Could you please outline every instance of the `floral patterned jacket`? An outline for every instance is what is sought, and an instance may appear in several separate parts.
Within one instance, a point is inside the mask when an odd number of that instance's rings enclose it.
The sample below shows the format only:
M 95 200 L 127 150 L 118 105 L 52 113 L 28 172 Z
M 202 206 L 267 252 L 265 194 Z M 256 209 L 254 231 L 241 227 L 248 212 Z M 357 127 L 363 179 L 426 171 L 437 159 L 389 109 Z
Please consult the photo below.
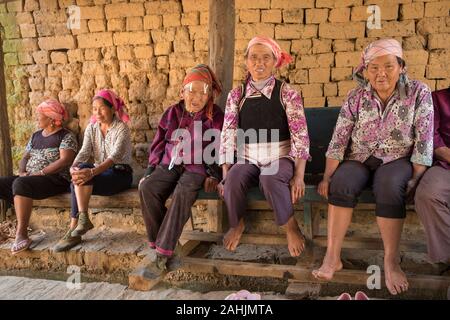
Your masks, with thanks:
M 329 144 L 326 156 L 331 159 L 342 160 L 355 160 L 363 162 L 372 155 L 387 163 L 403 157 L 410 157 L 410 161 L 414 163 L 428 166 L 432 165 L 433 153 L 433 105 L 430 89 L 423 83 L 413 80 L 407 80 L 403 88 L 395 90 L 384 110 L 382 108 L 382 103 L 369 83 L 364 87 L 359 87 L 349 92 L 347 99 L 342 106 L 332 139 Z

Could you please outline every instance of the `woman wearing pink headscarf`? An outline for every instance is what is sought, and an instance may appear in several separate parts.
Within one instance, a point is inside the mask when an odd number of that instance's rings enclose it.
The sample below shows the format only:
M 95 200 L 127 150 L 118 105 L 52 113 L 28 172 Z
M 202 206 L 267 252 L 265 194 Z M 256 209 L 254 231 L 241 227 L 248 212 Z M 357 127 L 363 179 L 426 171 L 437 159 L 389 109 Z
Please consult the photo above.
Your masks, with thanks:
M 97 92 L 92 101 L 93 113 L 90 123 L 85 130 L 82 148 L 74 161 L 70 170 L 72 177 L 71 192 L 72 196 L 71 207 L 71 220 L 69 230 L 53 249 L 57 252 L 68 250 L 81 242 L 81 236 L 94 227 L 88 216 L 88 207 L 91 194 L 108 196 L 118 193 L 130 188 L 132 183 L 131 148 L 130 130 L 126 124 L 129 120 L 123 100 L 110 90 L 105 89 Z
M 350 92 L 342 107 L 326 156 L 326 167 L 323 179 L 318 188 L 318 192 L 328 200 L 328 240 L 327 251 L 321 267 L 312 273 L 318 279 L 330 280 L 334 273 L 343 268 L 340 256 L 342 244 L 360 193 L 366 186 L 372 186 L 376 204 L 376 218 L 384 245 L 384 266 L 386 286 L 391 294 L 398 294 L 408 290 L 408 282 L 400 266 L 399 245 L 403 223 L 406 213 L 405 207 L 406 197 L 411 195 L 427 166 L 432 165 L 433 151 L 433 107 L 430 89 L 424 84 L 418 81 L 408 79 L 403 58 L 401 45 L 395 39 L 383 39 L 371 43 L 363 52 L 361 62 L 354 74 L 359 86 Z
M 50 99 L 41 103 L 36 110 L 39 130 L 34 133 L 27 144 L 23 157 L 19 164 L 19 176 L 0 177 L 0 198 L 14 205 L 17 219 L 17 226 L 16 237 L 11 249 L 13 255 L 28 249 L 32 243 L 27 230 L 32 210 L 33 199 L 44 199 L 59 194 L 67 192 L 69 188 L 70 180 L 69 167 L 73 160 L 77 151 L 77 141 L 75 135 L 63 127 L 63 123 L 68 117 L 66 109 L 56 100 Z
M 248 72 L 244 83 L 230 92 L 226 103 L 225 118 L 221 136 L 220 157 L 224 178 L 219 186 L 227 207 L 230 228 L 224 238 L 224 246 L 233 252 L 237 247 L 245 227 L 243 218 L 246 210 L 246 194 L 248 189 L 259 185 L 275 214 L 276 224 L 285 227 L 289 251 L 292 256 L 299 256 L 303 250 L 305 241 L 294 216 L 293 206 L 305 193 L 304 174 L 306 162 L 309 157 L 309 140 L 301 95 L 286 83 L 275 78 L 273 74 L 275 70 L 291 62 L 292 58 L 271 38 L 259 36 L 249 42 L 245 55 Z

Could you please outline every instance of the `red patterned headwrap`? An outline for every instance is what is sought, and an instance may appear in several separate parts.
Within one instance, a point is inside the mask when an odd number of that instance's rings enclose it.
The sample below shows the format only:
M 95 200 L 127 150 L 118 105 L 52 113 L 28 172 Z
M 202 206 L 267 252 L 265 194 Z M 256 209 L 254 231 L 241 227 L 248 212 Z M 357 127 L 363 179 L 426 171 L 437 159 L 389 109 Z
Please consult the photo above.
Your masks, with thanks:
M 206 108 L 206 114 L 209 119 L 212 120 L 214 99 L 216 97 L 222 92 L 222 87 L 220 82 L 214 73 L 208 65 L 202 64 L 198 64 L 189 71 L 186 75 L 183 81 L 182 86 L 183 88 L 190 83 L 194 81 L 201 81 L 207 84 L 212 90 L 212 94 L 207 103 Z

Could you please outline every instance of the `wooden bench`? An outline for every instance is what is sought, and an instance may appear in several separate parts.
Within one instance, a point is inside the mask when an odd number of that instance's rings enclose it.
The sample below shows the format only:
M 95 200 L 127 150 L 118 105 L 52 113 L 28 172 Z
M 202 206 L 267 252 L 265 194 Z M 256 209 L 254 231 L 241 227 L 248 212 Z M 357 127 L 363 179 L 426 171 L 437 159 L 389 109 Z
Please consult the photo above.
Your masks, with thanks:
M 303 207 L 304 233 L 307 239 L 307 248 L 305 253 L 312 262 L 307 266 L 299 264 L 293 265 L 278 265 L 224 260 L 216 261 L 203 258 L 200 253 L 193 251 L 200 242 L 221 243 L 223 236 L 223 215 L 226 211 L 224 204 L 215 194 L 200 192 L 199 199 L 217 199 L 219 204 L 212 214 L 213 219 L 212 224 L 216 224 L 216 232 L 184 231 L 181 239 L 189 242 L 184 251 L 183 268 L 188 271 L 217 273 L 233 275 L 284 278 L 288 279 L 290 283 L 288 291 L 295 291 L 299 282 L 318 282 L 311 275 L 311 269 L 314 258 L 313 251 L 315 246 L 326 247 L 327 243 L 327 237 L 319 234 L 320 210 L 326 208 L 326 200 L 317 193 L 317 184 L 321 181 L 325 167 L 325 154 L 332 136 L 339 113 L 341 107 L 326 107 L 324 108 L 306 108 L 305 110 L 310 140 L 310 152 L 313 160 L 307 163 L 305 175 L 306 190 L 305 195 L 299 202 Z M 416 274 L 408 276 L 410 288 L 438 290 L 446 290 L 450 283 L 450 277 Z M 287 243 L 285 235 L 252 234 L 243 234 L 241 244 L 274 245 L 286 245 Z M 344 241 L 343 248 L 369 250 L 383 250 L 383 244 L 380 238 L 347 237 Z M 335 274 L 332 282 L 339 283 L 366 285 L 368 274 L 362 270 L 344 270 Z M 400 244 L 400 251 L 426 253 L 426 245 L 422 242 L 407 240 L 402 240 Z M 359 206 L 374 205 L 374 197 L 372 189 L 368 188 L 363 191 L 358 200 Z M 249 203 L 256 201 L 264 201 L 265 197 L 258 188 L 253 188 L 248 192 L 247 197 Z M 408 206 L 407 210 L 413 210 L 413 206 Z M 193 256 L 189 256 L 190 252 L 194 252 Z
M 227 222 L 225 204 L 216 193 L 208 193 L 201 191 L 198 197 L 198 201 L 213 200 L 208 202 L 208 223 L 207 232 L 194 230 L 185 230 L 180 238 L 184 244 L 182 249 L 183 263 L 183 269 L 195 272 L 218 272 L 223 274 L 249 276 L 287 278 L 291 281 L 299 281 L 316 282 L 311 276 L 311 265 L 307 266 L 298 265 L 270 265 L 266 264 L 223 260 L 217 261 L 203 258 L 201 244 L 206 245 L 210 243 L 221 243 Z M 305 108 L 310 140 L 310 152 L 313 160 L 307 163 L 305 178 L 306 187 L 305 196 L 298 201 L 303 210 L 304 233 L 307 239 L 307 255 L 311 254 L 315 247 L 326 247 L 326 237 L 318 233 L 320 218 L 320 210 L 326 208 L 326 200 L 317 193 L 317 184 L 321 180 L 325 165 L 325 154 L 339 113 L 340 107 L 327 107 L 323 108 Z M 90 204 L 90 208 L 127 207 L 139 207 L 139 199 L 136 189 L 132 189 L 112 197 L 93 196 Z M 446 288 L 450 285 L 450 277 L 441 277 L 426 275 L 414 275 L 409 278 L 411 287 L 439 289 Z M 245 244 L 268 245 L 287 245 L 285 235 L 271 234 L 244 234 L 241 239 L 241 243 Z M 378 238 L 366 238 L 346 237 L 342 248 L 349 248 L 369 250 L 383 250 L 382 240 Z M 364 284 L 367 278 L 365 271 L 345 270 L 336 274 L 333 282 Z M 37 206 L 67 207 L 70 197 L 67 194 L 36 202 Z M 133 281 L 133 287 L 150 289 L 156 283 L 155 279 L 146 279 L 139 274 L 133 273 L 130 277 Z M 401 251 L 418 252 L 426 252 L 426 244 L 415 241 L 401 241 Z M 259 203 L 266 200 L 258 188 L 253 188 L 247 194 L 248 204 Z M 374 198 L 371 189 L 365 189 L 359 198 L 359 204 L 374 204 Z
M 299 202 L 303 207 L 303 214 L 305 230 L 302 230 L 311 245 L 326 246 L 326 237 L 318 235 L 318 230 L 320 215 L 318 204 L 325 204 L 327 200 L 317 193 L 317 185 L 321 181 L 325 167 L 325 154 L 332 136 L 337 119 L 340 111 L 340 107 L 321 107 L 319 108 L 306 108 L 305 111 L 310 139 L 310 153 L 313 161 L 307 162 L 305 173 L 305 182 L 306 186 L 305 195 Z M 344 248 L 383 249 L 382 239 L 366 238 L 345 239 Z M 242 241 L 263 244 L 286 244 L 286 240 L 284 236 L 276 236 L 264 235 L 259 237 L 255 235 L 244 235 Z M 208 238 L 214 243 L 217 239 L 217 235 L 209 235 L 192 232 L 184 232 L 183 239 L 207 241 Z M 217 223 L 217 232 L 223 232 L 222 217 L 226 209 L 222 203 L 211 216 L 217 221 L 211 221 L 211 224 Z M 426 252 L 425 245 L 410 241 L 403 241 L 401 245 L 401 249 L 406 251 L 421 252 Z M 371 189 L 368 188 L 362 192 L 359 198 L 359 204 L 374 204 L 374 196 Z M 257 186 L 248 192 L 247 196 L 248 202 L 257 201 L 264 201 L 265 197 Z M 215 199 L 220 200 L 216 193 L 207 193 L 201 190 L 198 199 Z

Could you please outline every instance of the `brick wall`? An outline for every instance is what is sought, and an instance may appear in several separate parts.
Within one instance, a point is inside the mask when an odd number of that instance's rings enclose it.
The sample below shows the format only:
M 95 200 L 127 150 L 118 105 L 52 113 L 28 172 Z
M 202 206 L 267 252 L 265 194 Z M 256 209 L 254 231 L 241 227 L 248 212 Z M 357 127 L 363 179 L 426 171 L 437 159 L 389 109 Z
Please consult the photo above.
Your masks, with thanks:
M 46 97 L 55 96 L 70 108 L 71 118 L 68 127 L 79 134 L 85 127 L 90 113 L 90 101 L 96 89 L 112 86 L 126 101 L 132 118 L 131 126 L 135 161 L 145 164 L 147 144 L 152 140 L 159 118 L 166 107 L 177 100 L 179 87 L 187 69 L 197 63 L 208 61 L 208 0 L 151 1 L 137 0 L 22 0 L 0 4 L 0 29 L 4 45 L 8 106 L 15 158 L 19 158 L 23 149 L 19 146 L 24 144 L 34 128 L 32 120 L 34 107 Z M 375 0 L 236 0 L 236 34 L 234 76 L 235 84 L 245 75 L 243 53 L 250 38 L 258 34 L 274 37 L 282 47 L 293 55 L 295 61 L 278 73 L 302 92 L 306 106 L 340 105 L 346 94 L 356 84 L 351 80 L 352 68 L 357 65 L 363 46 L 380 37 L 394 37 L 402 43 L 410 77 L 424 81 L 434 90 L 449 86 L 450 80 L 449 64 L 450 48 L 450 1 Z M 365 26 L 368 18 L 367 5 L 376 4 L 380 7 L 382 30 L 370 30 Z M 68 17 L 67 7 L 74 4 L 81 8 L 81 29 L 68 29 L 66 25 Z

